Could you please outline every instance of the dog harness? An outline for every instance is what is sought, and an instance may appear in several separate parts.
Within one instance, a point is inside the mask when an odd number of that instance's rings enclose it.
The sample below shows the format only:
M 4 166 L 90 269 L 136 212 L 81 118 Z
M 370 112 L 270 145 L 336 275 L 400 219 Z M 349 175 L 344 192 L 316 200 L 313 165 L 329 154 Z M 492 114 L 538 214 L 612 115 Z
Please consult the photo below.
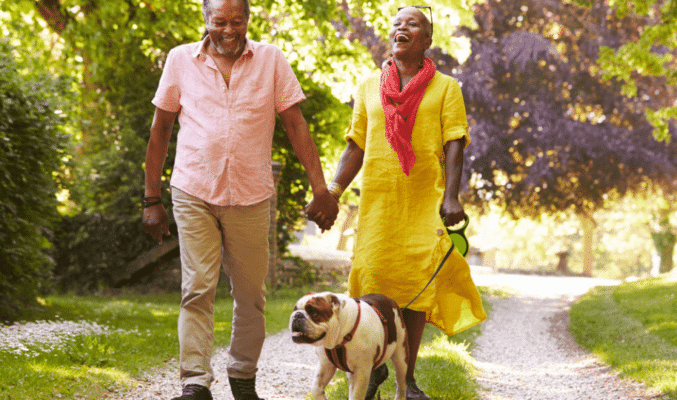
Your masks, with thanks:
M 357 317 L 354 325 L 350 332 L 344 336 L 343 341 L 335 347 L 331 349 L 325 348 L 326 355 L 332 364 L 339 369 L 345 372 L 352 373 L 352 372 L 347 365 L 347 354 L 345 344 L 352 340 L 353 336 L 355 333 L 359 324 L 361 316 L 361 301 L 356 299 L 358 310 Z M 374 365 L 372 370 L 381 364 L 385 356 L 388 342 L 388 333 L 387 320 L 379 310 L 371 304 L 368 303 L 379 317 L 382 323 L 384 330 L 384 343 L 382 352 L 378 360 Z

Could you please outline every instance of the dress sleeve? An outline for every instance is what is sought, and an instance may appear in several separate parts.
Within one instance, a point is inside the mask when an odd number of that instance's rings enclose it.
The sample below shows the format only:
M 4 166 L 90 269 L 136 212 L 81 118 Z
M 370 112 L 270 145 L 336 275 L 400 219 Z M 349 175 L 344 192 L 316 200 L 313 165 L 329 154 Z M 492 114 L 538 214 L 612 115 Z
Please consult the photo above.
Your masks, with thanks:
M 347 133 L 345 136 L 346 141 L 350 140 L 354 141 L 362 150 L 365 150 L 367 129 L 367 114 L 365 100 L 365 92 L 367 84 L 367 80 L 363 80 L 358 86 L 354 96 L 354 102 L 353 111 L 349 128 Z
M 181 109 L 180 102 L 181 93 L 180 88 L 180 84 L 179 69 L 176 62 L 176 52 L 173 48 L 168 54 L 158 86 L 158 88 L 152 101 L 155 106 L 163 110 L 171 112 L 177 112 Z
M 468 133 L 468 125 L 466 112 L 463 97 L 459 83 L 455 79 L 450 78 L 443 102 L 443 107 L 441 116 L 443 143 L 465 137 L 465 142 L 466 148 L 470 141 L 470 137 Z

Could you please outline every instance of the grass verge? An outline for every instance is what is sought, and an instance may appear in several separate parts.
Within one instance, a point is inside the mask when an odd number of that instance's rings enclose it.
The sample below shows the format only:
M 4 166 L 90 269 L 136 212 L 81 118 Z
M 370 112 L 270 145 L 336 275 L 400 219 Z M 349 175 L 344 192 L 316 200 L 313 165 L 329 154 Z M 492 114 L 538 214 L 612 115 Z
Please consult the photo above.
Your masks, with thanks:
M 622 375 L 642 382 L 665 393 L 666 399 L 677 399 L 677 295 L 677 282 L 663 277 L 621 284 L 617 287 L 597 287 L 579 299 L 571 308 L 571 332 L 576 341 L 584 348 L 598 355 L 601 360 L 618 370 Z
M 104 333 L 85 333 L 73 336 L 57 334 L 34 344 L 30 339 L 23 341 L 23 349 L 4 349 L 0 345 L 0 364 L 3 372 L 0 376 L 0 400 L 29 399 L 33 400 L 63 398 L 74 399 L 96 399 L 120 386 L 128 386 L 145 371 L 162 365 L 178 356 L 177 323 L 180 299 L 180 294 L 142 295 L 126 294 L 114 297 L 102 296 L 94 297 L 54 296 L 41 299 L 43 308 L 25 316 L 23 322 L 48 321 L 59 323 L 68 321 L 85 322 L 90 326 L 104 326 L 108 328 Z M 286 290 L 269 295 L 266 308 L 267 332 L 275 333 L 287 327 L 289 314 L 298 298 L 305 293 L 304 288 Z M 215 347 L 229 344 L 232 318 L 232 298 L 223 294 L 217 298 L 215 306 Z
M 77 399 L 96 399 L 121 387 L 132 385 L 136 377 L 175 358 L 178 353 L 177 324 L 180 294 L 142 295 L 125 294 L 113 297 L 95 296 L 88 297 L 54 296 L 43 299 L 42 309 L 24 317 L 24 322 L 39 321 L 84 321 L 90 326 L 103 326 L 108 328 L 102 333 L 86 333 L 72 336 L 56 335 L 46 341 L 37 342 L 25 341 L 23 349 L 7 350 L 0 346 L 0 362 L 3 372 L 0 376 L 0 400 L 27 399 L 37 400 L 58 398 Z M 417 380 L 436 399 L 477 399 L 477 386 L 474 381 L 474 371 L 468 349 L 480 331 L 480 327 L 474 327 L 451 338 L 445 336 L 431 326 L 426 328 L 417 368 Z M 282 289 L 268 296 L 266 308 L 266 329 L 268 333 L 275 333 L 287 328 L 289 315 L 296 301 L 311 288 Z M 215 347 L 229 344 L 232 312 L 232 299 L 225 294 L 217 298 L 215 306 Z M 347 386 L 344 375 L 337 374 L 330 399 L 347 398 Z M 390 378 L 384 385 L 383 398 L 394 395 L 394 379 Z M 343 289 L 312 287 L 314 291 L 326 290 L 343 291 Z M 491 293 L 481 287 L 483 297 Z

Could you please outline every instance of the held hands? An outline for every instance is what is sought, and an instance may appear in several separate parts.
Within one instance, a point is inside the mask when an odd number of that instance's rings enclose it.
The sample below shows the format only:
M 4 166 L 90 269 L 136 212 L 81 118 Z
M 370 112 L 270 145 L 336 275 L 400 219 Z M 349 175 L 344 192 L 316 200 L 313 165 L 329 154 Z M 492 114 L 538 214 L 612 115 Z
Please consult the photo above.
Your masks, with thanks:
M 158 244 L 162 244 L 162 236 L 164 235 L 169 236 L 170 234 L 168 227 L 168 216 L 163 204 L 157 204 L 151 207 L 144 208 L 143 213 L 143 220 L 144 230 L 149 234 L 158 240 Z
M 328 191 L 324 191 L 315 195 L 308 205 L 305 208 L 305 212 L 308 220 L 315 222 L 323 232 L 330 229 L 334 223 L 337 217 L 339 209 L 338 206 L 338 202 Z
M 450 227 L 458 224 L 465 220 L 465 213 L 463 207 L 458 200 L 459 199 L 447 198 L 445 197 L 441 206 L 440 211 L 440 217 L 444 220 L 445 226 Z

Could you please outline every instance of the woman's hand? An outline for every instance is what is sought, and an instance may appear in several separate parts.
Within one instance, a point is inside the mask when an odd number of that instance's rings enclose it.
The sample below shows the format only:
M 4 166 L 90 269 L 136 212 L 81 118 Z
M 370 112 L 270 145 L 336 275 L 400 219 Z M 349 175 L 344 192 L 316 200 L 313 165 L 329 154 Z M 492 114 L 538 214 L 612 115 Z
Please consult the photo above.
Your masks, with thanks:
M 305 208 L 305 213 L 308 219 L 316 223 L 323 232 L 330 229 L 333 225 L 336 219 L 338 212 L 338 203 L 336 199 L 328 192 L 323 192 L 313 197 L 313 198 Z
M 440 209 L 440 215 L 444 222 L 446 227 L 454 226 L 465 220 L 465 214 L 464 209 L 461 203 L 457 199 L 453 198 L 447 198 L 446 195 L 444 199 Z

